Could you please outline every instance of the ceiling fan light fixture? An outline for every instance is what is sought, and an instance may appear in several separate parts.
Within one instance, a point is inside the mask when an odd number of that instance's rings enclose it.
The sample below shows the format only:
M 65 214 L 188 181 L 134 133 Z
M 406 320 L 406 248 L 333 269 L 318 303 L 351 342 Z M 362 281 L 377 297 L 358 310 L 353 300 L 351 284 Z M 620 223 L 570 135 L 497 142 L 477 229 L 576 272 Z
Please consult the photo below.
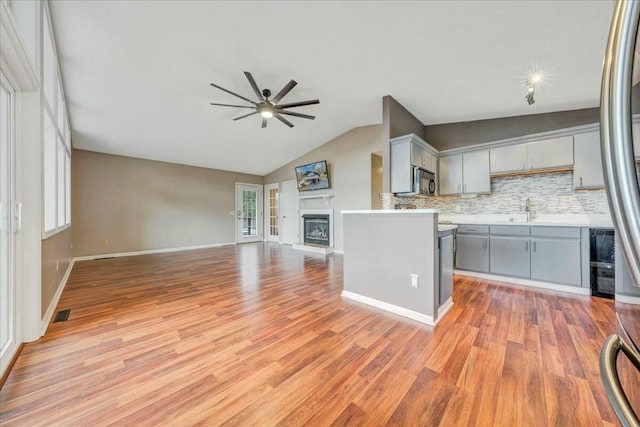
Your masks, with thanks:
M 258 109 L 260 113 L 260 115 L 264 118 L 271 118 L 274 116 L 274 112 L 273 108 L 267 105 L 261 105 Z
M 287 120 L 283 115 L 298 117 L 311 120 L 315 119 L 315 116 L 304 114 L 289 110 L 289 109 L 311 105 L 319 104 L 319 99 L 293 102 L 284 104 L 280 102 L 297 84 L 296 80 L 291 80 L 271 99 L 271 91 L 267 89 L 260 90 L 255 80 L 250 72 L 245 71 L 244 73 L 258 100 L 254 101 L 211 82 L 212 86 L 229 94 L 245 101 L 252 105 L 238 105 L 218 103 L 210 103 L 210 105 L 239 108 L 247 108 L 255 111 L 232 119 L 236 121 L 250 116 L 259 114 L 262 118 L 262 128 L 267 128 L 268 119 L 275 118 L 287 126 L 293 128 L 294 124 Z

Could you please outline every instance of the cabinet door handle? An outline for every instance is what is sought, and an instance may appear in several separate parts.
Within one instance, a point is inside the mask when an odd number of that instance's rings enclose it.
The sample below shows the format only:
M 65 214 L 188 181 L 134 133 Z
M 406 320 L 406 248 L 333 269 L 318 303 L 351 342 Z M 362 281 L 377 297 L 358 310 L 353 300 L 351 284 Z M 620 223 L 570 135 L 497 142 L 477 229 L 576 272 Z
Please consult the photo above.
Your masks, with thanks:
M 534 241 L 533 244 L 533 252 L 536 252 L 537 250 L 537 242 Z
M 525 241 L 525 252 L 528 252 L 529 250 L 529 241 Z
M 580 177 L 579 180 L 579 186 L 582 187 L 583 185 L 583 177 Z
M 461 193 L 461 184 L 457 184 L 457 188 L 456 186 L 457 190 L 455 190 L 459 193 Z

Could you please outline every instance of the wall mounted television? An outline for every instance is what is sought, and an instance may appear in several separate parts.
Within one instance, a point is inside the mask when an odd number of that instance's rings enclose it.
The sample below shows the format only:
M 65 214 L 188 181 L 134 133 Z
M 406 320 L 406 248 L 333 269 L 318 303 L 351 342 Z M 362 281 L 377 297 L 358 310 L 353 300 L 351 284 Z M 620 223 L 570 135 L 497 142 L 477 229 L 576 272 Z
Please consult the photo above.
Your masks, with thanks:
M 317 162 L 295 167 L 296 179 L 299 192 L 325 189 L 330 188 L 330 183 L 326 159 Z

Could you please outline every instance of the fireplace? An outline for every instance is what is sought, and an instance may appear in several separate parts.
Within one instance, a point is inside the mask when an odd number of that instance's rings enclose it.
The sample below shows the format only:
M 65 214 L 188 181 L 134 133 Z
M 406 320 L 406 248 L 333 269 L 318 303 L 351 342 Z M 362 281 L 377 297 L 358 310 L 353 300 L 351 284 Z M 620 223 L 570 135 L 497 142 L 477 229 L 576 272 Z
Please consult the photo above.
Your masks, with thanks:
M 334 213 L 333 209 L 301 209 L 299 213 L 299 242 L 292 245 L 293 249 L 316 253 L 326 255 L 333 252 L 334 242 Z
M 329 247 L 330 245 L 330 216 L 322 214 L 302 214 L 303 224 L 303 240 L 304 244 L 311 244 Z

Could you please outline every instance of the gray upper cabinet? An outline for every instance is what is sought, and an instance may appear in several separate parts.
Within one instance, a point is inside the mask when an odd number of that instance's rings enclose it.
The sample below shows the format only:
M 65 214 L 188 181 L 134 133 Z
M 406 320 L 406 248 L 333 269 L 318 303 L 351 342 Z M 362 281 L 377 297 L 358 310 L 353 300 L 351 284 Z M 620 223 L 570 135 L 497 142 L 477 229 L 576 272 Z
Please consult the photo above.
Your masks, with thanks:
M 490 272 L 496 274 L 526 278 L 530 278 L 530 259 L 529 248 L 530 244 L 529 237 L 493 236 L 490 236 Z
M 522 171 L 526 169 L 527 161 L 527 149 L 526 144 L 518 144 L 509 146 L 501 147 L 490 150 L 490 171 L 492 174 L 497 173 L 505 173 L 509 172 Z
M 456 255 L 455 264 L 457 269 L 488 273 L 489 269 L 489 239 L 488 235 L 460 234 L 459 231 L 456 236 Z M 486 231 L 488 232 L 488 227 Z
M 574 168 L 574 189 L 597 188 L 604 188 L 604 179 L 601 158 L 600 133 L 597 131 L 587 133 L 574 136 L 574 155 L 575 159 Z
M 439 194 L 442 195 L 462 194 L 462 184 L 463 172 L 462 155 L 452 155 L 454 156 L 441 157 L 439 160 L 439 169 L 438 173 L 439 177 Z
M 489 156 L 489 150 L 481 150 L 457 155 L 446 156 L 439 159 L 439 169 L 438 173 L 440 185 L 440 195 L 463 194 L 490 193 L 491 189 L 489 167 L 490 167 Z
M 417 166 L 432 172 L 436 172 L 437 164 L 437 159 L 431 152 L 437 152 L 424 141 L 414 134 L 407 135 L 395 138 L 390 141 L 391 147 L 391 193 L 403 193 L 412 191 L 413 179 L 413 166 Z
M 574 161 L 573 144 L 573 136 L 556 138 L 539 141 L 508 146 L 491 149 L 491 165 L 490 170 L 491 174 L 495 174 L 554 168 L 569 166 L 573 165 Z
M 491 189 L 490 174 L 489 170 L 490 166 L 490 158 L 489 150 L 480 150 L 463 154 L 463 193 L 469 193 L 473 194 L 478 193 L 490 193 Z
M 561 167 L 566 166 L 570 166 L 574 164 L 573 142 L 573 136 L 564 137 L 551 139 L 529 143 L 527 144 L 528 156 L 528 170 L 541 169 Z

